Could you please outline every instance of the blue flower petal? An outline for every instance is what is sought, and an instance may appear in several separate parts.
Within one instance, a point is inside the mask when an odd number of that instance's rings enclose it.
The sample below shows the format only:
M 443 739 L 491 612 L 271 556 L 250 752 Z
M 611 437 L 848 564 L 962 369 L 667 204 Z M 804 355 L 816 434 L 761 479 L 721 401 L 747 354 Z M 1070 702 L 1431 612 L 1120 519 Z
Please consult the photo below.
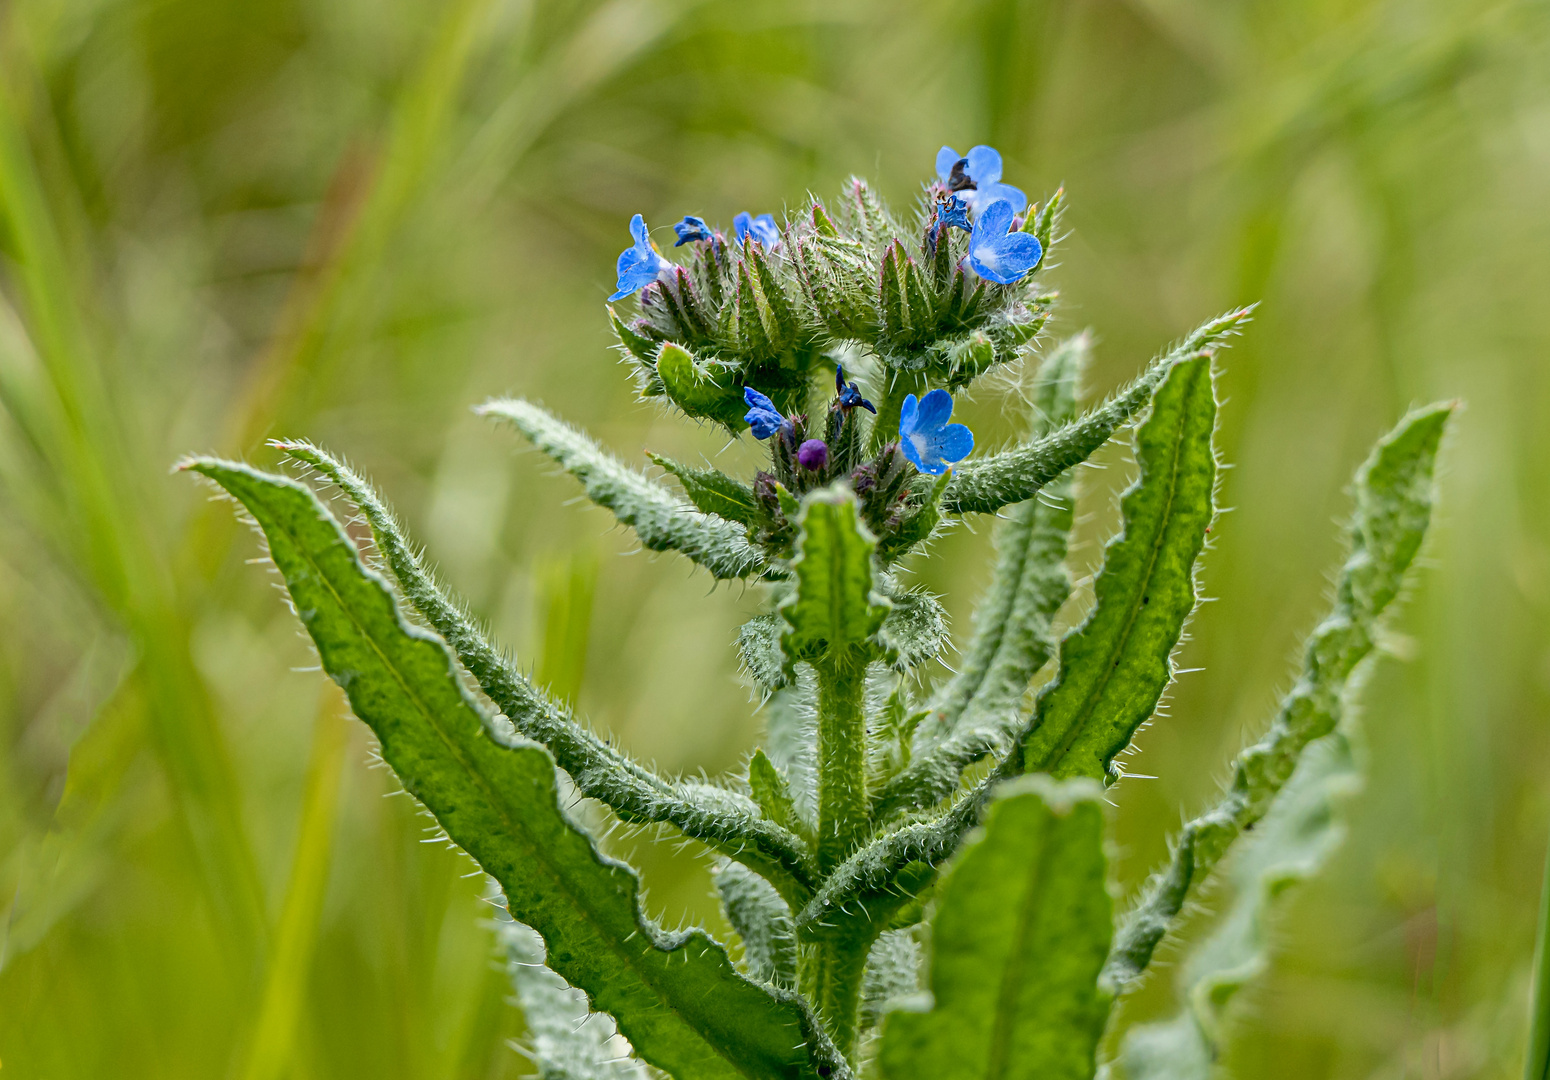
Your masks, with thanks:
M 982 144 L 972 148 L 966 156 L 969 162 L 968 171 L 970 177 L 979 186 L 990 184 L 1000 180 L 1003 168 L 1001 155 L 993 148 Z
M 960 228 L 966 231 L 972 231 L 972 227 L 969 217 L 969 205 L 956 194 L 949 197 L 946 202 L 941 205 L 938 215 L 938 224 L 944 227 L 951 226 Z
M 981 242 L 997 239 L 1007 234 L 1012 219 L 1015 213 L 1011 203 L 1004 200 L 999 200 L 984 206 L 981 210 L 973 231 L 973 242 Z
M 953 409 L 953 401 L 949 391 L 939 388 L 929 392 L 920 400 L 915 425 L 918 430 L 931 430 L 938 429 L 950 419 Z
M 1011 185 L 996 182 L 978 184 L 974 194 L 981 205 L 992 205 L 997 201 L 1006 201 L 1011 205 L 1015 213 L 1022 213 L 1028 205 L 1027 195 L 1021 190 Z
M 770 399 L 751 387 L 745 387 L 744 392 L 745 403 L 750 407 L 744 419 L 749 423 L 756 438 L 760 440 L 768 439 L 778 431 L 786 421 Z
M 944 145 L 939 151 L 936 158 L 936 170 L 939 180 L 944 184 L 948 183 L 953 166 L 962 159 L 960 155 L 950 147 Z
M 673 225 L 677 238 L 674 247 L 680 246 L 687 242 L 713 240 L 714 233 L 703 219 L 692 215 L 686 215 L 681 222 Z
M 621 253 L 616 264 L 617 281 L 616 290 L 609 298 L 610 303 L 640 290 L 655 280 L 661 271 L 672 268 L 672 264 L 662 257 L 650 239 L 649 231 L 641 214 L 634 214 L 630 224 L 630 230 L 635 243 Z
M 901 409 L 900 428 L 900 446 L 905 455 L 919 471 L 932 475 L 942 475 L 950 464 L 967 456 L 973 449 L 973 435 L 965 425 L 947 423 L 953 408 L 951 396 L 945 389 L 935 389 L 918 401 L 913 394 L 907 395 Z
M 630 231 L 635 242 L 635 248 L 648 250 L 652 248 L 649 232 L 642 215 L 638 213 L 631 218 Z
M 746 212 L 741 212 L 734 218 L 735 234 L 738 243 L 746 242 L 749 236 L 761 243 L 767 248 L 773 248 L 781 241 L 779 228 L 771 214 L 761 214 L 755 217 Z
M 934 444 L 934 449 L 937 456 L 948 462 L 956 462 L 968 456 L 973 450 L 974 438 L 971 430 L 964 424 L 949 424 L 942 428 Z

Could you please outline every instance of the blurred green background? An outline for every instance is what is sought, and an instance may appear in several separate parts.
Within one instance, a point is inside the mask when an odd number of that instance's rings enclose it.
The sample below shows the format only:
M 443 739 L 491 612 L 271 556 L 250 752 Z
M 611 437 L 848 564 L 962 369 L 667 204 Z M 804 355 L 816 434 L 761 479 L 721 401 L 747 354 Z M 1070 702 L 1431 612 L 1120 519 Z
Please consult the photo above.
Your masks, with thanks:
M 1550 20 L 1545 5 L 1454 0 L 613 0 L 594 4 L 503 0 L 4 0 L 0 14 L 0 1076 L 51 1078 L 499 1077 L 530 1072 L 484 922 L 483 882 L 396 790 L 314 663 L 246 528 L 170 467 L 181 452 L 214 450 L 276 465 L 265 436 L 309 436 L 350 457 L 378 481 L 455 585 L 537 674 L 638 754 L 672 770 L 732 769 L 759 733 L 731 643 L 758 592 L 710 585 L 679 559 L 648 556 L 507 432 L 471 417 L 468 405 L 507 391 L 540 399 L 615 447 L 748 462 L 751 451 L 634 402 L 602 309 L 631 212 L 661 227 L 689 212 L 721 222 L 834 191 L 854 171 L 907 203 L 943 144 L 999 146 L 1009 179 L 1040 200 L 1064 182 L 1072 204 L 1056 267 L 1062 333 L 1094 325 L 1101 341 L 1089 395 L 1102 394 L 1196 322 L 1243 301 L 1263 301 L 1256 323 L 1224 357 L 1225 516 L 1203 577 L 1213 602 L 1195 620 L 1168 718 L 1143 733 L 1135 778 L 1114 789 L 1119 884 L 1132 888 L 1163 853 L 1166 831 L 1211 794 L 1228 756 L 1265 723 L 1327 589 L 1350 470 L 1409 404 L 1456 396 L 1468 402 L 1446 451 L 1442 508 L 1424 570 L 1366 695 L 1370 779 L 1336 863 L 1288 907 L 1276 967 L 1249 1003 L 1228 1064 L 1244 1078 L 1516 1076 L 1524 1037 L 1529 958 L 1550 806 Z M 716 918 L 694 855 L 639 837 L 614 844 L 645 863 L 652 908 L 668 921 Z M 921 575 L 945 597 L 959 631 L 988 572 L 984 525 L 941 541 Z M 1126 471 L 1117 452 L 1088 481 L 1092 564 Z M 984 447 L 1016 432 L 1016 410 L 988 391 L 964 407 Z M 1133 1017 L 1167 1006 L 1166 976 L 1128 1007 Z

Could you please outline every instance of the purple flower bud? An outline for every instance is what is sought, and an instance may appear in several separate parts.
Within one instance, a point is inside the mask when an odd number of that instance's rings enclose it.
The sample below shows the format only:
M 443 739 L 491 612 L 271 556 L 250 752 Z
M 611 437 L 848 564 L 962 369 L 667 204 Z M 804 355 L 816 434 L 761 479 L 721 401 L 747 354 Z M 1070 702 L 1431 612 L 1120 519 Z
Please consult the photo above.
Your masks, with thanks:
M 828 446 L 820 439 L 811 439 L 802 443 L 798 450 L 797 456 L 799 462 L 804 468 L 814 471 L 820 470 L 827 464 L 828 456 Z

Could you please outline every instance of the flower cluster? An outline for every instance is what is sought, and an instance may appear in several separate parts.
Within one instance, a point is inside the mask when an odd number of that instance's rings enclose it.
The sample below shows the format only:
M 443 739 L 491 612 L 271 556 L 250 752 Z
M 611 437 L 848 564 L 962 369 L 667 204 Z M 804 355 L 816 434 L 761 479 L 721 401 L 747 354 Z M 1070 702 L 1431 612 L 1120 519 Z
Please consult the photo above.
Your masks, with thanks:
M 943 146 L 913 229 L 906 226 L 859 180 L 853 180 L 833 210 L 818 199 L 782 226 L 771 213 L 738 213 L 729 233 L 692 214 L 674 224 L 676 262 L 660 254 L 640 214 L 631 219 L 632 246 L 620 255 L 614 301 L 638 293 L 640 313 L 632 322 L 612 314 L 620 344 L 637 366 L 644 395 L 665 397 L 689 416 L 709 420 L 769 443 L 773 462 L 750 487 L 750 536 L 777 551 L 792 533 L 787 500 L 842 479 L 859 495 L 868 524 L 885 540 L 940 497 L 939 479 L 973 451 L 974 437 L 965 425 L 952 423 L 953 393 L 995 366 L 1018 358 L 1048 319 L 1049 298 L 1033 292 L 1032 279 L 1050 242 L 1058 196 L 1040 212 L 1020 189 L 1002 182 L 1002 158 L 992 147 L 976 146 L 963 156 Z M 836 392 L 823 418 L 804 413 L 815 374 L 833 371 Z M 844 371 L 853 358 L 880 405 L 874 405 Z

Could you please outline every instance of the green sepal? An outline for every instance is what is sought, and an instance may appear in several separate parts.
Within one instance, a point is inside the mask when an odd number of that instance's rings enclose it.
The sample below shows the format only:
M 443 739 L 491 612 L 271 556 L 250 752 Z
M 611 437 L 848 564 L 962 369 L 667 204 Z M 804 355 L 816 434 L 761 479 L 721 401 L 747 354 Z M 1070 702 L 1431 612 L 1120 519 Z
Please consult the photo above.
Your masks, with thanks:
M 713 420 L 735 433 L 748 427 L 743 417 L 746 411 L 739 368 L 714 361 L 698 362 L 691 353 L 676 343 L 668 342 L 662 345 L 657 355 L 656 370 L 668 398 L 688 416 Z
M 263 474 L 245 465 L 198 457 L 181 465 L 213 479 L 254 517 L 327 673 L 344 689 L 353 710 L 376 733 L 383 758 L 456 844 L 502 885 L 510 915 L 543 935 L 551 969 L 588 994 L 593 1006 L 612 1015 L 641 1058 L 684 1080 L 783 1080 L 794 1072 L 807 1078 L 847 1071 L 799 1000 L 756 985 L 737 974 L 723 948 L 699 928 L 670 934 L 641 914 L 638 877 L 628 865 L 602 855 L 560 809 L 555 763 L 544 747 L 493 726 L 463 688 L 445 645 L 432 634 L 404 622 L 384 581 L 361 565 L 355 544 L 308 488 L 288 478 Z
M 839 236 L 839 232 L 831 218 L 821 202 L 815 199 L 812 204 L 811 220 L 814 228 L 818 235 L 827 238 L 835 238 Z
M 610 320 L 621 345 L 627 353 L 648 368 L 654 369 L 659 344 L 631 329 L 616 312 L 612 305 L 607 305 Z
M 949 389 L 956 389 L 967 384 L 986 372 L 997 362 L 996 345 L 985 331 L 975 331 L 967 337 L 953 342 L 940 350 L 932 366 L 947 383 Z
M 749 760 L 748 769 L 748 782 L 752 796 L 766 818 L 800 835 L 808 829 L 799 819 L 788 781 L 761 748 L 756 748 Z
M 685 465 L 665 456 L 648 452 L 648 458 L 678 479 L 690 501 L 702 512 L 747 525 L 754 525 L 758 518 L 758 510 L 751 486 L 715 469 L 701 469 Z
M 1123 533 L 1110 544 L 1094 582 L 1095 602 L 1089 618 L 1061 641 L 1059 673 L 1038 697 L 1035 724 L 1022 741 L 1023 771 L 1114 780 L 1112 761 L 1151 714 L 1172 678 L 1171 654 L 1197 601 L 1193 569 L 1214 514 L 1215 459 L 1212 445 L 1216 408 L 1210 358 L 1204 357 L 1175 365 L 1153 399 L 1150 415 L 1137 431 L 1135 453 L 1141 474 L 1122 500 Z
M 745 245 L 745 258 L 751 264 L 766 316 L 766 325 L 775 350 L 784 350 L 798 337 L 801 328 L 797 313 L 778 278 L 773 271 L 762 243 L 750 242 Z
M 936 886 L 936 910 L 931 920 L 930 1009 L 924 1012 L 894 1011 L 884 1021 L 878 1064 L 883 1080 L 1090 1080 L 1110 1003 L 1096 983 L 1112 935 L 1111 902 L 1106 886 L 1101 788 L 1087 779 L 1059 784 L 1039 775 L 1002 784 L 988 810 L 983 828 L 966 840 Z
M 842 485 L 811 492 L 803 501 L 796 516 L 798 535 L 792 570 L 797 588 L 777 609 L 786 626 L 780 642 L 790 661 L 812 661 L 839 656 L 858 649 L 870 654 L 872 642 L 889 610 L 888 601 L 874 592 L 873 556 L 877 543 L 861 521 L 856 497 Z
M 1054 231 L 1064 210 L 1065 198 L 1065 190 L 1062 185 L 1036 215 L 1029 215 L 1024 224 L 1024 230 L 1032 232 L 1040 242 L 1043 253 L 1041 261 L 1047 260 L 1050 251 L 1055 241 Z
M 748 263 L 746 259 L 737 262 L 736 273 L 737 286 L 736 291 L 735 322 L 736 348 L 741 355 L 769 358 L 774 350 L 770 329 L 770 319 L 756 288 L 748 267 Z
M 864 242 L 874 250 L 898 232 L 882 203 L 864 180 L 853 176 L 849 182 L 850 209 L 856 228 Z
M 909 260 L 902 247 L 897 241 L 888 246 L 882 258 L 879 276 L 878 308 L 881 316 L 880 321 L 883 334 L 887 339 L 896 342 L 905 342 L 910 338 L 911 314 L 906 296 L 903 266 Z
M 942 499 L 951 482 L 952 474 L 951 469 L 931 481 L 923 474 L 914 481 L 923 489 L 917 497 L 920 503 L 917 509 L 883 539 L 879 553 L 884 563 L 892 563 L 916 545 L 929 538 L 942 521 Z

